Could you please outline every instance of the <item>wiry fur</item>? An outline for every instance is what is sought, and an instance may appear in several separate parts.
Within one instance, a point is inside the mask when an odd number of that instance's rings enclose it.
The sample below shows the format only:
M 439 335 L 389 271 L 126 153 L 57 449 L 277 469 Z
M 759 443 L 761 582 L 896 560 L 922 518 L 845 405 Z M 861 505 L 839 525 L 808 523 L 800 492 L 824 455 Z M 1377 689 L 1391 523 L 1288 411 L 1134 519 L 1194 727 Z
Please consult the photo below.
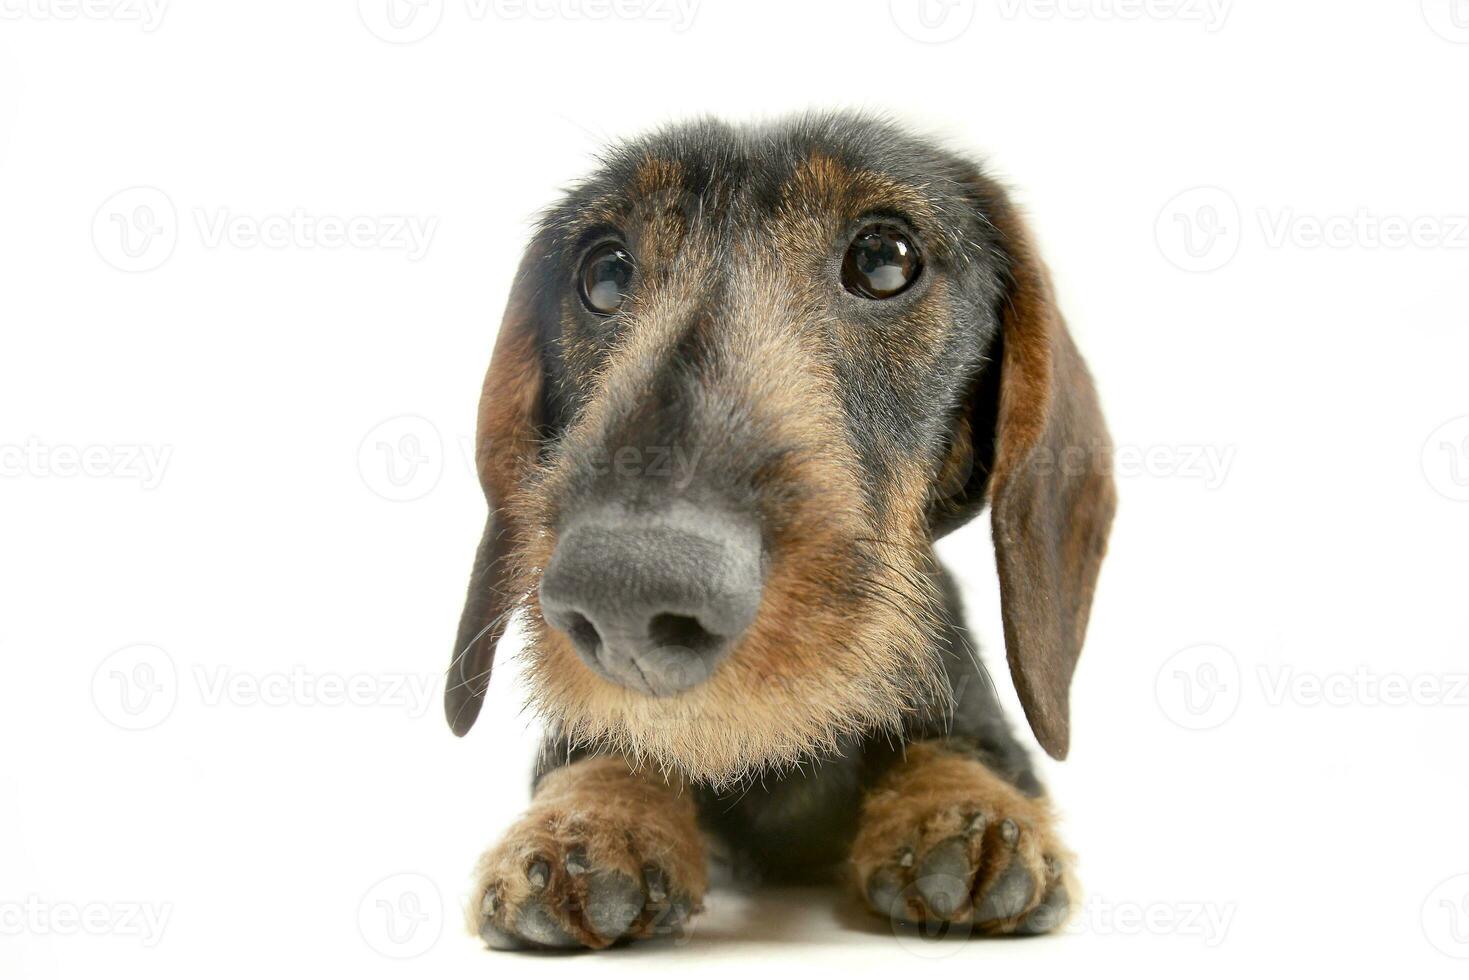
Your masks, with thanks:
M 800 874 L 848 859 L 870 880 L 904 839 L 926 848 L 980 811 L 1007 825 L 1001 847 L 977 830 L 947 850 L 972 862 L 961 874 L 981 931 L 1037 931 L 1036 911 L 1065 908 L 1065 877 L 1040 787 L 1003 717 L 965 629 L 955 589 L 936 560 L 932 542 L 992 503 L 1009 660 L 1028 718 L 1046 750 L 1062 758 L 1069 740 L 1067 695 L 1114 506 L 1106 437 L 1090 378 L 1057 312 L 1047 273 L 1006 193 L 969 160 L 879 119 L 834 113 L 745 128 L 704 119 L 616 147 L 543 218 L 516 281 L 480 402 L 478 465 L 490 506 L 445 699 L 454 731 L 464 733 L 478 711 L 497 642 L 513 612 L 522 612 L 530 703 L 551 729 L 539 772 L 553 774 L 559 800 L 588 760 L 689 790 L 705 828 L 766 875 Z M 737 512 L 762 530 L 765 581 L 756 620 L 705 682 L 664 698 L 633 691 L 587 668 L 566 636 L 545 623 L 537 589 L 569 517 L 609 502 L 639 512 L 677 502 Z M 516 899 L 482 918 L 490 937 L 549 942 L 518 929 L 516 916 L 588 946 L 607 941 L 573 910 L 545 910 L 548 894 L 505 881 L 523 861 L 587 832 L 533 820 L 507 837 L 481 887 Z M 923 252 L 924 270 L 907 291 L 880 303 L 844 292 L 837 271 L 852 235 L 872 220 L 904 227 Z M 603 319 L 585 310 L 574 283 L 583 256 L 611 238 L 637 257 L 637 276 L 619 313 Z M 688 481 L 606 467 L 611 455 L 674 446 L 697 463 Z M 934 912 L 936 897 L 914 881 L 909 912 Z M 614 815 L 587 794 L 578 826 Z M 1076 449 L 1091 467 L 1067 468 Z

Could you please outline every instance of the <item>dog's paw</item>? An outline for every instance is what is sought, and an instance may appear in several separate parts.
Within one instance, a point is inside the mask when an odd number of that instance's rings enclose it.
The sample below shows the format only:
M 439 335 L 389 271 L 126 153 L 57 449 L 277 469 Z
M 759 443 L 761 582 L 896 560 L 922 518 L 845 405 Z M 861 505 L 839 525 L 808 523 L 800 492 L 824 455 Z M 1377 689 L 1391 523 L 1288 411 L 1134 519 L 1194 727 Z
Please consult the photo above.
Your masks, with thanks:
M 975 761 L 950 756 L 898 774 L 867 799 L 851 856 L 859 890 L 871 910 L 891 921 L 914 924 L 954 923 L 988 934 L 1036 934 L 1054 931 L 1065 922 L 1074 888 L 1067 873 L 1068 856 L 1053 835 L 1050 816 L 1042 803 L 1024 796 Z
M 623 793 L 594 779 L 541 799 L 479 862 L 470 926 L 493 949 L 543 949 L 604 948 L 618 941 L 680 934 L 700 907 L 706 884 L 703 852 L 688 800 L 650 799 L 636 789 Z

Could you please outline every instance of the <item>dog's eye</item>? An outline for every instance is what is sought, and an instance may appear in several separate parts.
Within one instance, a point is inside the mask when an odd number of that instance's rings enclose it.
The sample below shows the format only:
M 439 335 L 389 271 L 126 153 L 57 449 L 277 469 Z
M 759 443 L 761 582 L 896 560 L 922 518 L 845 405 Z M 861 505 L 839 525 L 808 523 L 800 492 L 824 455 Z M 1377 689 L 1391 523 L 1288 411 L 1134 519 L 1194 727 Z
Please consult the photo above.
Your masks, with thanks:
M 901 293 L 916 279 L 922 267 L 921 258 L 916 247 L 903 231 L 893 225 L 875 224 L 863 228 L 851 243 L 843 260 L 841 273 L 843 285 L 849 292 L 872 299 L 886 299 Z
M 631 256 L 624 247 L 616 243 L 606 243 L 593 250 L 584 261 L 581 273 L 581 294 L 584 305 L 594 313 L 605 316 L 616 314 L 622 306 L 633 276 L 634 266 Z

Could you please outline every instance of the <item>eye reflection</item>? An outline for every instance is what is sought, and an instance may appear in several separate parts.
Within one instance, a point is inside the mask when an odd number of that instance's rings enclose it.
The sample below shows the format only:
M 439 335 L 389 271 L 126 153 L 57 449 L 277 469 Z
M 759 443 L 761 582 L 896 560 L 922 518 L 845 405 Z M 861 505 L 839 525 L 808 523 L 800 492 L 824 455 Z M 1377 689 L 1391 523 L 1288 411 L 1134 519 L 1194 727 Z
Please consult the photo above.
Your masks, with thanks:
M 872 299 L 886 299 L 903 292 L 917 277 L 922 267 L 922 261 L 916 247 L 903 230 L 893 225 L 873 224 L 862 229 L 851 243 L 843 260 L 841 277 L 844 286 L 849 292 Z
M 584 261 L 581 272 L 581 297 L 585 306 L 594 313 L 604 316 L 616 314 L 624 303 L 632 278 L 635 267 L 631 256 L 623 246 L 617 243 L 606 243 L 593 250 Z

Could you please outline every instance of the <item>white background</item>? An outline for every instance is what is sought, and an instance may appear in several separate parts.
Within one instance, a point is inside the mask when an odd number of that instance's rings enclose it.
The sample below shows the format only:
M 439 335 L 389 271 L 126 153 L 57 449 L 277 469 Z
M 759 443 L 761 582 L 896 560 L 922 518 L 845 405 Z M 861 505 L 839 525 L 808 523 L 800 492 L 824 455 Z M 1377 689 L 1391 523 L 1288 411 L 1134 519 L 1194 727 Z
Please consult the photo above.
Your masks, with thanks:
M 479 976 L 700 969 L 739 977 L 766 962 L 805 960 L 812 975 L 943 969 L 1221 976 L 1284 968 L 1462 976 L 1469 947 L 1465 555 L 1469 540 L 1469 341 L 1466 337 L 1469 7 L 1465 2 L 1023 0 L 764 2 L 624 0 L 617 13 L 560 0 L 497 8 L 469 0 L 431 0 L 393 29 L 384 2 L 133 3 L 0 0 L 0 746 L 0 975 L 29 977 L 254 975 Z M 484 508 L 467 459 L 477 389 L 528 223 L 607 138 L 699 112 L 746 118 L 814 106 L 887 108 L 986 156 L 1028 206 L 1120 447 L 1121 506 L 1076 687 L 1072 759 L 1046 767 L 1088 895 L 1068 935 L 1029 942 L 923 943 L 867 921 L 842 897 L 818 891 L 713 895 L 690 940 L 587 957 L 510 957 L 482 951 L 460 924 L 472 861 L 523 806 L 534 739 L 508 642 L 479 727 L 461 742 L 444 727 L 437 697 Z M 988 533 L 979 521 L 941 549 L 960 573 L 995 676 L 1004 679 Z M 313 233 L 356 218 L 354 242 L 331 245 Z M 404 218 L 426 234 L 415 249 L 393 230 Z

